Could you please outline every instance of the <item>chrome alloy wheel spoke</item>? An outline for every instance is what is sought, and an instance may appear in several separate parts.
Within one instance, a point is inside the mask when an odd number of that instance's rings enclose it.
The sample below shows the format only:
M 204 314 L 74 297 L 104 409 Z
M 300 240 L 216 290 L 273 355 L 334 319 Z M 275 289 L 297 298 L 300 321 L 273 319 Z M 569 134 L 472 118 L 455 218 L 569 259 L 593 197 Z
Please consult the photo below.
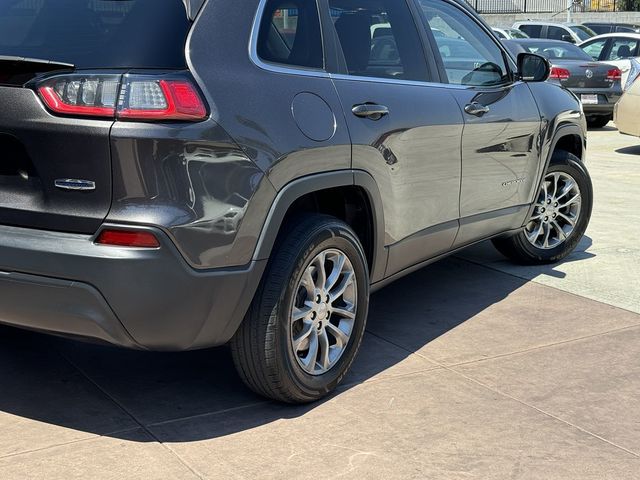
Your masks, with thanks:
M 553 249 L 567 241 L 574 231 L 579 219 L 582 205 L 581 194 L 578 184 L 572 176 L 563 172 L 554 172 L 547 175 L 542 183 L 539 195 L 530 220 L 525 229 L 526 238 L 534 247 L 542 249 Z
M 357 282 L 354 268 L 345 253 L 337 249 L 328 249 L 319 253 L 306 267 L 299 280 L 293 305 L 289 317 L 290 321 L 291 343 L 294 355 L 300 367 L 308 374 L 319 375 L 326 373 L 339 361 L 349 344 L 357 313 Z

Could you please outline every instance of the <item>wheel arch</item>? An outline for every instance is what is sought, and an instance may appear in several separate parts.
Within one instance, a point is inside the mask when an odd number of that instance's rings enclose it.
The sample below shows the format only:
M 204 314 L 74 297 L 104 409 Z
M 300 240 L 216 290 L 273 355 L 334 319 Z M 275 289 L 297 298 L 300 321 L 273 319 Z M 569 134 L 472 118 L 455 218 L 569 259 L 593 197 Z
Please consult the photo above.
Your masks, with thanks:
M 387 251 L 384 245 L 385 229 L 383 207 L 380 192 L 374 179 L 366 172 L 359 170 L 342 170 L 306 176 L 293 181 L 281 189 L 273 203 L 261 232 L 253 257 L 254 260 L 264 260 L 269 258 L 279 235 L 289 219 L 301 209 L 316 207 L 314 211 L 331 214 L 346 221 L 352 226 L 358 235 L 367 255 L 372 283 L 382 279 L 386 267 Z M 354 204 L 364 210 L 349 214 L 348 206 Z M 337 204 L 344 205 L 346 218 L 338 213 L 336 208 Z M 355 219 L 355 223 L 348 220 Z

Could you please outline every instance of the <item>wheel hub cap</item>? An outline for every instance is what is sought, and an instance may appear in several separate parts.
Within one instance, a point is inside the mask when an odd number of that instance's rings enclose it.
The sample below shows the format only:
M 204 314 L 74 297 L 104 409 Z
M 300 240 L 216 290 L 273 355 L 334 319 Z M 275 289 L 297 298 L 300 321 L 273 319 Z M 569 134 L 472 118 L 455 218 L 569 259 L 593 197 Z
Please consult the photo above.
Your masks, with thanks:
M 581 211 L 582 202 L 580 189 L 576 181 L 571 175 L 561 172 L 554 172 L 547 175 L 542 184 L 532 217 L 526 227 L 525 232 L 528 240 L 534 247 L 542 249 L 553 249 L 565 242 L 573 233 L 577 224 Z
M 301 368 L 310 375 L 320 375 L 330 370 L 341 358 L 349 343 L 355 320 L 357 308 L 357 284 L 354 269 L 346 254 L 336 249 L 328 249 L 317 255 L 304 270 L 298 283 L 297 294 L 291 311 L 290 322 L 291 340 L 295 357 Z

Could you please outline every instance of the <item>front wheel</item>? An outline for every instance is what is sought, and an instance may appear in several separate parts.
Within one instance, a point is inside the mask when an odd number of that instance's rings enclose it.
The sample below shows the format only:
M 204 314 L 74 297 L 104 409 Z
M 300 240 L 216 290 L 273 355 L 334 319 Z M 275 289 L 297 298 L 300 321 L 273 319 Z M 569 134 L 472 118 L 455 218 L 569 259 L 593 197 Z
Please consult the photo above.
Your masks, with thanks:
M 577 157 L 567 152 L 561 151 L 555 153 L 541 186 L 532 215 L 524 230 L 513 236 L 493 240 L 495 247 L 508 258 L 520 264 L 546 264 L 558 262 L 571 253 L 582 239 L 590 220 L 593 198 L 593 191 L 590 177 L 586 169 Z
M 364 335 L 369 299 L 369 277 L 364 253 L 357 236 L 347 224 L 335 218 L 322 215 L 309 215 L 283 234 L 268 266 L 257 294 L 243 323 L 231 342 L 232 355 L 239 374 L 248 387 L 257 393 L 273 399 L 290 403 L 304 403 L 320 399 L 336 388 L 352 364 Z

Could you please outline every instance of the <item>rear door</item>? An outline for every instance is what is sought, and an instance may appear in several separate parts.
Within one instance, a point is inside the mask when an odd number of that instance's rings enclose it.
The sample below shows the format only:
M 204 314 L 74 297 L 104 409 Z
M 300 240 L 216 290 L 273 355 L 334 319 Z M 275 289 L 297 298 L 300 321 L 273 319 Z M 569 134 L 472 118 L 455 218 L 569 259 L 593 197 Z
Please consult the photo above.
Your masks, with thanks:
M 185 40 L 191 25 L 182 0 L 129 0 L 125 1 L 107 0 L 2 0 L 0 8 L 0 224 L 83 233 L 93 233 L 108 213 L 112 195 L 112 175 L 109 136 L 113 121 L 50 114 L 36 92 L 37 80 L 54 74 L 74 72 L 85 74 L 105 69 L 118 75 L 132 68 L 186 69 L 184 53 Z M 77 99 L 92 94 L 82 81 L 59 94 Z M 71 65 L 66 70 L 53 72 L 47 60 Z M 25 57 L 45 60 L 39 63 L 23 61 Z
M 428 64 L 416 21 L 406 0 L 328 0 L 325 21 L 330 27 L 330 37 L 336 41 L 339 63 L 332 76 L 343 105 L 353 145 L 353 168 L 365 170 L 373 175 L 381 192 L 383 201 L 386 235 L 385 244 L 390 247 L 387 275 L 449 250 L 458 231 L 461 166 L 460 143 L 463 121 L 460 110 L 452 94 L 432 80 L 437 67 Z
M 427 32 L 436 25 L 447 34 L 447 38 L 433 37 L 438 49 L 435 54 L 441 58 L 442 75 L 447 89 L 456 99 L 464 115 L 465 124 L 462 141 L 462 184 L 460 200 L 461 226 L 456 245 L 463 245 L 471 241 L 522 225 L 537 184 L 537 173 L 540 167 L 538 141 L 541 126 L 539 111 L 529 88 L 525 83 L 512 81 L 506 55 L 499 47 L 492 36 L 469 14 L 456 3 L 440 0 L 416 0 L 421 10 Z M 449 45 L 453 42 L 458 46 L 453 56 L 447 56 Z

